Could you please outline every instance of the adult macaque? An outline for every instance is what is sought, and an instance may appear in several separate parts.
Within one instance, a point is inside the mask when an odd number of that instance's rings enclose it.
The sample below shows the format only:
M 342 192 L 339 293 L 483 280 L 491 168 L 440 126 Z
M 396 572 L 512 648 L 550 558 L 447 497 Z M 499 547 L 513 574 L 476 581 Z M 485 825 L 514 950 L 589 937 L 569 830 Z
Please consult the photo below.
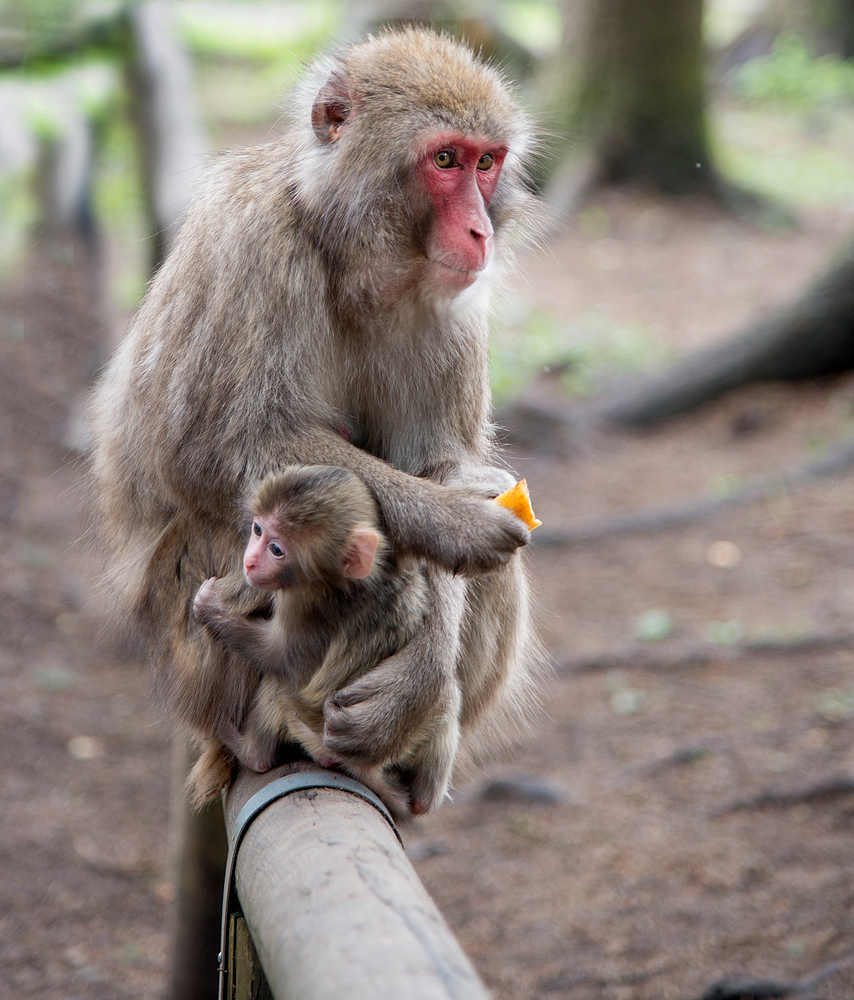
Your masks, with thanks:
M 263 677 L 242 730 L 231 721 L 220 722 L 219 737 L 241 763 L 257 771 L 270 770 L 281 742 L 298 742 L 320 765 L 347 770 L 378 794 L 398 818 L 422 813 L 439 804 L 447 791 L 459 736 L 458 717 L 460 700 L 453 655 L 441 662 L 422 640 L 431 602 L 426 573 L 412 558 L 395 559 L 377 525 L 378 509 L 368 490 L 354 474 L 343 469 L 320 466 L 294 466 L 264 479 L 251 504 L 252 528 L 243 561 L 243 575 L 250 586 L 275 593 L 272 618 L 247 615 L 233 604 L 234 581 L 209 578 L 194 597 L 194 615 L 220 640 L 258 667 Z M 388 688 L 398 699 L 389 705 L 395 727 L 406 740 L 397 746 L 361 739 L 356 749 L 337 743 L 335 721 L 342 708 L 337 692 L 385 660 L 384 666 L 365 681 Z M 203 765 L 198 766 L 196 779 L 204 786 Z M 417 675 L 421 681 L 415 689 L 408 686 Z
M 499 74 L 452 40 L 421 29 L 380 34 L 316 65 L 295 95 L 283 137 L 266 145 L 224 156 L 202 188 L 170 255 L 153 281 L 135 324 L 103 375 L 92 402 L 93 472 L 103 532 L 112 563 L 111 589 L 130 604 L 130 614 L 151 638 L 158 685 L 179 718 L 215 738 L 224 719 L 242 729 L 262 675 L 252 662 L 219 642 L 192 615 L 193 598 L 204 578 L 225 576 L 240 559 L 239 503 L 266 475 L 289 465 L 330 465 L 353 471 L 379 505 L 379 524 L 393 554 L 427 561 L 430 599 L 442 612 L 427 614 L 420 640 L 436 661 L 455 660 L 464 746 L 490 747 L 489 734 L 503 739 L 530 708 L 537 652 L 530 636 L 526 579 L 516 550 L 527 542 L 528 530 L 512 513 L 489 500 L 514 480 L 495 465 L 487 373 L 487 316 L 491 289 L 507 262 L 509 238 L 537 214 L 522 169 L 530 144 L 528 123 Z M 393 657 L 346 685 L 323 709 L 340 745 L 371 759 L 392 760 L 420 713 L 433 712 L 419 692 L 422 676 L 414 660 L 402 668 Z M 237 598 L 255 609 L 259 597 L 247 587 Z M 414 701 L 401 713 L 401 689 Z

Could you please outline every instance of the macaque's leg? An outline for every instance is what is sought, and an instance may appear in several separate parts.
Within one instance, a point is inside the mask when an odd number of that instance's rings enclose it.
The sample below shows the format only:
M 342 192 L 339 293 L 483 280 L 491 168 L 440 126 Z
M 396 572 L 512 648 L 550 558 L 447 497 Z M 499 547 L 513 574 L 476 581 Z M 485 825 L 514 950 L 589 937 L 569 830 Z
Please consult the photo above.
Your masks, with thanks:
M 292 737 L 297 740 L 316 763 L 327 769 L 346 772 L 378 795 L 396 820 L 404 821 L 412 817 L 413 811 L 408 790 L 399 782 L 393 779 L 381 766 L 365 764 L 357 758 L 344 759 L 332 756 L 325 745 L 323 737 L 308 726 L 294 713 L 289 722 L 289 730 Z
M 261 681 L 242 732 L 229 721 L 220 731 L 220 737 L 233 751 L 243 765 L 262 774 L 274 766 L 277 750 L 281 743 L 295 740 L 303 744 L 310 754 L 312 750 L 303 743 L 301 736 L 295 729 L 295 723 L 299 721 L 294 710 L 291 687 L 275 676 L 265 675 Z
M 279 742 L 278 735 L 271 732 L 252 728 L 252 720 L 250 715 L 245 734 L 241 732 L 231 719 L 220 722 L 217 733 L 222 742 L 235 756 L 240 763 L 251 770 L 262 774 L 271 769 L 275 756 L 275 749 Z
M 429 567 L 427 607 L 422 625 L 406 646 L 346 687 L 328 696 L 324 705 L 324 744 L 333 757 L 344 760 L 354 758 L 364 763 L 378 765 L 403 758 L 414 740 L 457 711 L 458 701 L 455 667 L 459 646 L 459 634 L 465 584 L 462 578 L 455 578 L 440 570 Z
M 518 554 L 506 566 L 476 579 L 466 580 L 466 610 L 463 620 L 458 675 L 463 697 L 460 719 L 463 732 L 463 752 L 468 761 L 487 759 L 497 751 L 510 745 L 528 728 L 530 714 L 537 704 L 535 689 L 544 667 L 545 657 L 532 628 L 528 577 L 522 560 Z
M 456 703 L 452 709 L 442 714 L 437 720 L 437 724 L 416 751 L 412 759 L 405 765 L 406 783 L 410 789 L 412 814 L 418 815 L 437 808 L 445 798 L 450 783 L 459 745 L 460 731 L 459 721 L 460 701 L 459 689 L 455 685 Z

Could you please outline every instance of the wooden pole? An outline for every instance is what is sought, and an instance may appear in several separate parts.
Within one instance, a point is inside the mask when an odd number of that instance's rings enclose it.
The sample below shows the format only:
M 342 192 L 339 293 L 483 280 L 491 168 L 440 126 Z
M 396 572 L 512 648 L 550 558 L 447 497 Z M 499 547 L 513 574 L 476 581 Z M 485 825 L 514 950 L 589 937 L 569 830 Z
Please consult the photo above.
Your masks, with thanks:
M 374 806 L 357 794 L 338 787 L 302 787 L 267 805 L 244 829 L 235 855 L 236 892 L 274 1000 L 439 1000 L 488 1000 L 488 993 L 411 866 L 391 822 Z M 313 776 L 322 784 L 332 774 L 308 762 L 280 767 L 263 776 L 243 771 L 225 799 L 226 823 L 231 832 L 246 803 L 269 784 L 286 775 L 301 773 L 309 785 Z

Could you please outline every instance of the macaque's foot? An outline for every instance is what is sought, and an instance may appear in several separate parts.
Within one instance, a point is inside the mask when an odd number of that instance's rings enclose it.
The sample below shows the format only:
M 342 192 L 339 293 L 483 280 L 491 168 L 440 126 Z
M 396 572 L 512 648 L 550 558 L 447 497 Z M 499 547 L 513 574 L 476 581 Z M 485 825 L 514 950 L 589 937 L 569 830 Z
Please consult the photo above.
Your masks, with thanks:
M 447 797 L 448 784 L 447 778 L 434 776 L 420 775 L 410 775 L 411 813 L 416 816 L 421 815 L 438 808 Z
M 273 748 L 247 745 L 247 739 L 230 718 L 221 722 L 217 728 L 217 734 L 222 743 L 229 749 L 243 766 L 258 773 L 265 773 L 272 768 L 274 760 Z
M 339 691 L 331 694 L 326 698 L 323 709 L 324 717 L 323 746 L 333 757 L 351 757 L 369 764 L 377 764 L 394 759 L 405 741 L 394 710 L 394 701 L 388 692 L 376 688 L 373 684 L 358 681 Z
M 219 798 L 223 788 L 230 786 L 234 776 L 236 761 L 229 749 L 220 743 L 209 740 L 206 744 L 201 755 L 192 768 L 187 778 L 186 789 L 193 809 L 198 810 Z
M 271 769 L 273 765 L 271 759 L 267 757 L 261 757 L 257 758 L 247 757 L 240 762 L 248 768 L 258 773 L 265 773 Z

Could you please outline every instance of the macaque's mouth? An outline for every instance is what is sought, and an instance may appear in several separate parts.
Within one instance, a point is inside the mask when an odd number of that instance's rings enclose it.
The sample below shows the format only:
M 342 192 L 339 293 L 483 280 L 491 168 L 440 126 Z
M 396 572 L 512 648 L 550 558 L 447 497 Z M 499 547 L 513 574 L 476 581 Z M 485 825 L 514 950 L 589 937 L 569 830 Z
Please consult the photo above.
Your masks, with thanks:
M 440 260 L 431 260 L 430 263 L 436 264 L 442 267 L 455 272 L 463 274 L 476 274 L 485 269 L 487 261 L 485 262 L 477 268 L 463 268 L 457 267 Z
M 450 274 L 458 276 L 458 280 L 466 279 L 471 283 L 485 270 L 486 264 L 474 269 L 464 268 L 459 268 L 441 261 L 431 260 L 428 262 L 435 267 L 439 268 L 446 272 L 450 272 Z

